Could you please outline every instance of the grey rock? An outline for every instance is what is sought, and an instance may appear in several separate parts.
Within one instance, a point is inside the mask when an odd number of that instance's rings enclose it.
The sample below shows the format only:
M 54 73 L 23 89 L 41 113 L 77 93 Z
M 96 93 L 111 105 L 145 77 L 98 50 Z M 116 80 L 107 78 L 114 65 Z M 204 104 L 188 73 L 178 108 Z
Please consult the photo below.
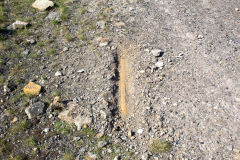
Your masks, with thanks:
M 29 24 L 30 23 L 26 22 L 16 20 L 13 24 L 7 27 L 8 30 L 13 30 L 26 28 Z
M 63 50 L 65 52 L 69 50 L 68 47 L 64 47 Z
M 76 72 L 81 73 L 82 73 L 86 70 L 83 69 L 81 69 Z
M 97 145 L 99 149 L 100 148 L 101 148 L 107 145 L 107 142 L 105 141 L 99 141 Z
M 62 73 L 59 71 L 58 70 L 55 74 L 55 76 L 62 76 Z
M 44 19 L 53 20 L 59 20 L 59 14 L 60 16 L 59 12 L 55 11 L 56 12 L 50 12 L 46 18 Z
M 82 138 L 78 137 L 73 137 L 73 138 L 74 141 L 78 141 Z
M 26 56 L 28 55 L 30 51 L 27 49 L 21 53 Z
M 52 1 L 48 0 L 36 0 L 32 5 L 32 7 L 38 9 L 40 11 L 45 11 L 47 8 L 55 6 L 54 5 L 54 3 Z
M 48 133 L 50 130 L 50 128 L 45 128 L 43 131 L 43 132 Z
M 138 134 L 142 134 L 143 133 L 143 129 L 138 129 L 137 132 Z
M 25 113 L 26 113 L 29 119 L 35 118 L 40 115 L 44 113 L 45 111 L 45 104 L 43 102 L 39 101 L 37 102 L 35 104 L 35 102 L 31 105 L 25 109 Z

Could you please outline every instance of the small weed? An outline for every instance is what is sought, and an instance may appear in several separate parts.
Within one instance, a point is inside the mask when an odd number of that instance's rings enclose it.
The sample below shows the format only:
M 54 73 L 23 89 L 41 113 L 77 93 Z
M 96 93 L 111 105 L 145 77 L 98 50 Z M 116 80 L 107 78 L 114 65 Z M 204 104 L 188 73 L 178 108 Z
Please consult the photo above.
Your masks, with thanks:
M 4 83 L 6 79 L 4 76 L 0 76 L 0 84 L 1 86 L 5 84 Z
M 52 23 L 54 25 L 56 25 L 60 24 L 60 21 L 58 20 L 53 20 Z
M 40 47 L 43 47 L 45 45 L 43 41 L 40 41 L 36 44 Z
M 37 145 L 37 139 L 36 141 L 35 137 L 30 137 L 24 140 L 24 144 L 29 147 L 33 147 Z
M 84 8 L 83 7 L 80 11 L 81 14 L 83 14 L 87 13 L 88 10 Z
M 30 126 L 29 122 L 27 120 L 23 120 L 21 121 L 20 121 L 16 124 L 13 126 L 12 125 L 11 131 L 13 134 L 17 134 L 23 132 L 29 128 Z
M 71 131 L 71 126 L 65 122 L 63 121 L 58 121 L 60 122 L 56 122 L 55 125 L 55 131 L 57 134 L 66 135 L 70 135 Z
M 68 33 L 66 33 L 65 38 L 68 42 L 72 41 L 73 39 L 73 37 Z
M 75 158 L 73 153 L 69 151 L 65 153 L 61 160 L 74 160 Z
M 46 55 L 47 57 L 51 57 L 55 55 L 56 55 L 56 53 L 54 49 L 52 48 L 51 48 L 47 51 Z
M 54 90 L 56 91 L 53 91 L 52 95 L 53 97 L 60 96 L 64 93 L 63 92 L 59 90 Z
M 63 5 L 60 7 L 60 11 L 61 15 L 60 13 L 60 18 L 65 21 L 69 19 L 70 17 L 70 12 L 68 7 Z
M 162 141 L 159 139 L 155 139 L 150 146 L 150 151 L 154 154 L 165 153 L 170 151 L 172 146 L 170 142 Z
M 36 53 L 31 53 L 29 56 L 29 58 L 34 59 L 38 59 L 42 57 L 40 54 Z

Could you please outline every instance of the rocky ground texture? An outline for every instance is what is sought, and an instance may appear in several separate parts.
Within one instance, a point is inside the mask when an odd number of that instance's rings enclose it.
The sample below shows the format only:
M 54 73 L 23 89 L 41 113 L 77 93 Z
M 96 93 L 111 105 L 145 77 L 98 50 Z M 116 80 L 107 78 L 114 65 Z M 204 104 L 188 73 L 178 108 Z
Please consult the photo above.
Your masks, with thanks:
M 6 1 L 2 0 L 0 4 L 0 88 L 0 159 L 85 159 L 89 160 L 96 159 L 140 159 L 144 160 L 173 159 L 240 159 L 240 115 L 240 52 L 240 36 L 239 4 L 237 0 L 226 1 L 220 0 L 191 0 L 172 1 L 162 0 L 155 1 L 147 0 L 75 0 L 47 1 L 48 6 L 41 6 L 38 10 L 33 0 L 14 1 Z

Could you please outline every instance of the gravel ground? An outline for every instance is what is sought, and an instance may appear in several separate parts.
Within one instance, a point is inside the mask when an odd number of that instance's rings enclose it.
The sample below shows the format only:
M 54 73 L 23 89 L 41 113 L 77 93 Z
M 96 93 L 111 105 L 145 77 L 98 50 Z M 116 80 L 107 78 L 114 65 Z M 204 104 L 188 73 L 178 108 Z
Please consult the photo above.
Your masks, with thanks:
M 239 4 L 237 0 L 226 1 L 220 0 L 167 1 L 133 0 L 126 1 L 110 0 L 75 1 L 66 5 L 68 16 L 63 18 L 63 9 L 52 8 L 40 15 L 41 24 L 35 27 L 36 23 L 31 23 L 36 44 L 26 45 L 21 42 L 33 35 L 18 38 L 8 34 L 11 44 L 17 45 L 25 51 L 42 55 L 33 57 L 27 68 L 23 83 L 7 93 L 3 90 L 5 85 L 1 86 L 1 103 L 5 105 L 1 109 L 1 138 L 9 141 L 14 145 L 20 146 L 24 140 L 14 137 L 10 132 L 10 139 L 7 132 L 13 130 L 14 126 L 11 121 L 15 117 L 21 120 L 29 119 L 23 110 L 30 105 L 31 109 L 40 104 L 46 107 L 46 113 L 39 113 L 38 117 L 30 120 L 31 127 L 27 127 L 27 132 L 19 133 L 18 137 L 26 133 L 30 136 L 36 136 L 36 132 L 41 131 L 41 139 L 35 149 L 38 153 L 31 153 L 31 149 L 27 149 L 30 158 L 61 159 L 66 151 L 71 150 L 71 158 L 83 159 L 94 158 L 93 152 L 100 159 L 166 159 L 239 159 L 240 155 L 239 123 L 240 89 L 240 57 L 239 50 L 240 36 Z M 38 98 L 31 98 L 22 106 L 22 99 L 12 104 L 8 102 L 10 97 L 15 96 L 29 80 L 33 80 L 45 89 Z M 61 102 L 66 108 L 55 111 L 49 106 L 56 94 L 62 98 Z M 6 110 L 13 109 L 14 105 L 24 107 L 14 115 L 6 114 Z M 70 127 L 59 119 L 74 123 L 77 127 Z M 99 134 L 105 135 L 112 138 L 98 139 Z M 10 62 L 6 62 L 3 73 L 7 73 L 7 66 Z M 12 76 L 8 76 L 6 81 L 10 84 Z M 161 145 L 154 145 L 157 140 L 161 140 Z M 0 154 L 4 159 L 8 156 Z M 38 64 L 34 69 L 32 64 Z M 57 91 L 62 91 L 57 94 L 52 93 Z M 70 113 L 65 116 L 59 116 L 66 113 Z M 80 139 L 81 144 L 75 144 Z M 19 141 L 18 145 L 12 142 Z M 63 128 L 67 128 L 66 134 Z M 122 147 L 116 147 L 119 143 Z

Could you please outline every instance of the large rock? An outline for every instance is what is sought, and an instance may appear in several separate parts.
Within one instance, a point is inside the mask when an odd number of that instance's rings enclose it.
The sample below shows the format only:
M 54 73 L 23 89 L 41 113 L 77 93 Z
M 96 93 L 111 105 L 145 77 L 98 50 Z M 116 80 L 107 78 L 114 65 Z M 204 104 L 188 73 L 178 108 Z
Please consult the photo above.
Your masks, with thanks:
M 24 88 L 23 91 L 24 89 L 24 94 L 29 95 L 39 95 L 39 94 L 41 90 L 41 86 L 33 82 L 29 82 Z
M 8 30 L 24 29 L 25 28 L 30 24 L 27 22 L 20 21 L 16 20 L 14 23 L 7 27 Z
M 25 109 L 25 113 L 26 113 L 29 119 L 35 118 L 40 115 L 42 115 L 45 111 L 45 104 L 43 102 L 39 101 L 37 102 L 35 104 L 35 102 L 30 105 L 30 106 Z
M 54 5 L 54 3 L 52 1 L 48 0 L 36 0 L 32 5 L 32 7 L 38 9 L 40 11 L 45 11 L 47 8 L 55 6 Z

